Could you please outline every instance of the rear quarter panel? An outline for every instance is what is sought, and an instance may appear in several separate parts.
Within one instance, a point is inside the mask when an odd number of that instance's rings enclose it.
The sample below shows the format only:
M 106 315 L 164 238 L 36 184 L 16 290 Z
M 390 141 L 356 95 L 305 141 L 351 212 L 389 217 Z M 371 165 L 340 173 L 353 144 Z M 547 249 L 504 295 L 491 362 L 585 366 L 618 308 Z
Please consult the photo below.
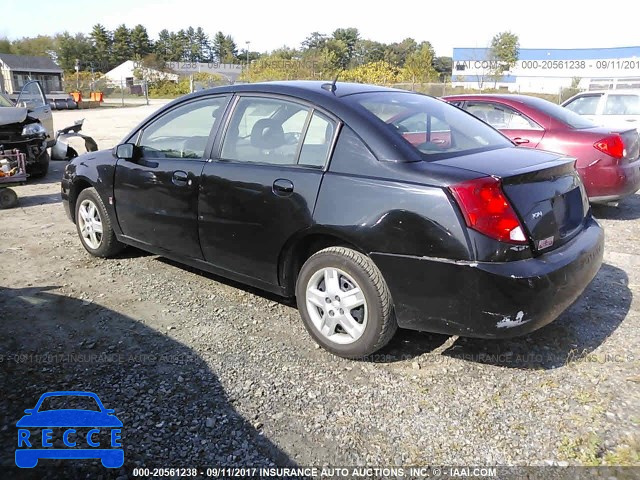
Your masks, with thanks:
M 467 239 L 457 209 L 453 206 L 448 195 L 442 187 L 408 183 L 394 180 L 327 172 L 323 180 L 314 214 L 315 223 L 324 226 L 325 230 L 349 241 L 369 253 L 376 252 L 417 256 L 438 257 L 460 260 L 471 259 Z

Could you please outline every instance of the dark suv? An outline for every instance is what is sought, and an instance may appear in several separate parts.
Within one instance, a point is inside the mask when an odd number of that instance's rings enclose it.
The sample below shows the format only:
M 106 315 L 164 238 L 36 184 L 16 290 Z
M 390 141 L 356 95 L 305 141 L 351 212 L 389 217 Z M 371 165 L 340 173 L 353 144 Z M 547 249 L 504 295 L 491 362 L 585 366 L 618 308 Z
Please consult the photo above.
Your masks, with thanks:
M 478 337 L 513 336 L 529 332 L 552 321 L 579 296 L 599 270 L 603 253 L 603 231 L 593 218 L 572 158 L 545 152 L 519 149 L 493 128 L 443 101 L 410 92 L 365 85 L 312 82 L 287 82 L 230 86 L 194 93 L 172 102 L 141 123 L 116 149 L 82 155 L 68 164 L 61 184 L 64 204 L 86 250 L 95 256 L 112 257 L 127 244 L 285 296 L 295 296 L 306 328 L 321 346 L 344 357 L 359 357 L 376 351 L 387 343 L 398 327 Z M 399 120 L 411 116 L 411 126 Z

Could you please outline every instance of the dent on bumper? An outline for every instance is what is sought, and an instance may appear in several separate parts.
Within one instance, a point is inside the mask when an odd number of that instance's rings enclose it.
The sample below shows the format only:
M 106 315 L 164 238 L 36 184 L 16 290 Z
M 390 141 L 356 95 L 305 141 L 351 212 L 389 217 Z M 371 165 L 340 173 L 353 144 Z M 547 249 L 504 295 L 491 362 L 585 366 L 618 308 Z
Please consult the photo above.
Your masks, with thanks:
M 562 247 L 535 258 L 511 262 L 457 262 L 448 260 L 375 253 L 371 255 L 383 274 L 392 294 L 399 326 L 404 328 L 473 337 L 513 337 L 533 331 L 553 321 L 578 298 L 596 275 L 602 262 L 604 247 L 604 233 L 595 220 L 590 220 L 588 227 L 580 234 Z

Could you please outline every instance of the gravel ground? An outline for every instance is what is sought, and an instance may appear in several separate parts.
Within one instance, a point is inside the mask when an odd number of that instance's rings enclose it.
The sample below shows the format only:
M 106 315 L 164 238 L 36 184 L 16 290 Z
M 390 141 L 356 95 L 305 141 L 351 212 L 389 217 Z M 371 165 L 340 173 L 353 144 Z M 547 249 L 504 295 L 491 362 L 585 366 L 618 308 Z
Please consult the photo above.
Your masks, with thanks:
M 554 323 L 528 336 L 510 340 L 488 341 L 400 331 L 389 346 L 366 361 L 345 361 L 318 349 L 307 334 L 291 302 L 131 249 L 115 260 L 92 259 L 81 246 L 74 227 L 66 218 L 60 202 L 59 182 L 64 162 L 54 162 L 47 178 L 16 189 L 21 197 L 20 208 L 0 212 L 0 435 L 1 463 L 6 469 L 12 465 L 17 419 L 45 392 L 55 390 L 86 390 L 96 392 L 124 423 L 125 468 L 108 472 L 93 461 L 73 462 L 91 476 L 131 478 L 134 466 L 154 467 L 304 465 L 640 465 L 640 304 L 640 194 L 629 198 L 617 208 L 606 207 L 595 210 L 607 230 L 605 265 L 583 296 Z M 158 106 L 55 113 L 56 128 L 84 115 L 86 133 L 95 136 L 101 148 L 113 147 L 125 133 Z M 51 476 L 75 477 L 79 470 L 46 470 Z M 45 468 L 31 472 L 35 479 L 44 474 Z M 42 465 L 60 465 L 54 460 L 42 460 Z

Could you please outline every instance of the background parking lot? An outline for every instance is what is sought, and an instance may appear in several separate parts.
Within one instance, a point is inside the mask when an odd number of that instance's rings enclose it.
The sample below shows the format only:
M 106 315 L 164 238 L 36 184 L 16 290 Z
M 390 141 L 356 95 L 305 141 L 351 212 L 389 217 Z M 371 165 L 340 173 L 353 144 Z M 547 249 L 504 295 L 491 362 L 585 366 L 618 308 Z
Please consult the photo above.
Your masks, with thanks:
M 90 257 L 81 246 L 74 225 L 67 220 L 60 201 L 60 179 L 65 162 L 53 162 L 45 179 L 17 188 L 21 207 L 0 212 L 0 384 L 10 387 L 0 396 L 2 462 L 11 466 L 15 447 L 15 423 L 45 391 L 84 390 L 95 392 L 124 423 L 125 475 L 135 466 L 281 465 L 560 464 L 640 464 L 640 194 L 625 199 L 618 208 L 598 207 L 594 213 L 606 229 L 605 264 L 582 298 L 552 324 L 525 337 L 507 340 L 479 340 L 401 331 L 386 349 L 363 361 L 342 360 L 318 348 L 306 333 L 294 306 L 283 299 L 129 248 L 118 259 L 104 260 Z M 100 148 L 112 148 L 136 124 L 159 107 L 155 106 L 55 112 L 56 129 L 85 116 L 84 132 L 94 137 Z

